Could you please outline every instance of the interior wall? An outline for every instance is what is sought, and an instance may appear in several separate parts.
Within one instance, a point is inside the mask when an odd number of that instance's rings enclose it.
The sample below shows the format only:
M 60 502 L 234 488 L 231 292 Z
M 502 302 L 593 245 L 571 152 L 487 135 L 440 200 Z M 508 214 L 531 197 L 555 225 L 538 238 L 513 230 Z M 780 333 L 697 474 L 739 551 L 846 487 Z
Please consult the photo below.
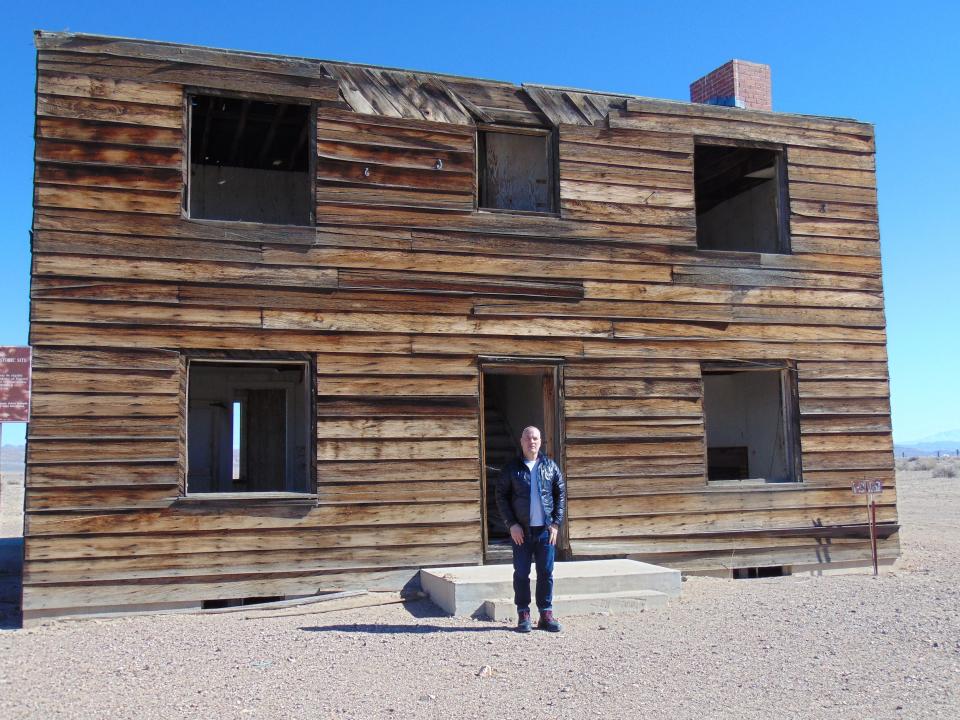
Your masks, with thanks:
M 300 365 L 269 365 L 251 364 L 236 366 L 192 362 L 190 366 L 188 420 L 188 492 L 224 492 L 244 489 L 235 487 L 231 478 L 233 462 L 232 451 L 232 402 L 244 399 L 245 390 L 279 389 L 285 392 L 285 468 L 282 476 L 275 479 L 272 488 L 264 487 L 262 477 L 259 487 L 246 489 L 260 491 L 271 489 L 276 491 L 309 492 L 309 411 L 304 368 Z M 215 434 L 215 449 L 210 461 L 205 460 L 204 449 L 210 445 L 205 435 L 208 429 Z M 206 461 L 213 467 L 213 475 L 208 474 Z M 282 426 L 278 431 L 284 433 Z
M 777 179 L 770 179 L 717 205 L 706 212 L 697 215 L 697 234 L 698 246 L 705 249 L 730 250 L 753 252 L 778 252 Z
M 786 459 L 786 431 L 783 418 L 780 371 L 748 371 L 736 373 L 703 375 L 705 427 L 708 448 L 746 446 L 748 450 L 749 474 L 751 478 L 762 478 L 774 482 L 791 481 Z
M 307 173 L 211 165 L 194 164 L 191 169 L 190 200 L 190 214 L 195 218 L 232 220 L 284 224 L 309 224 L 311 202 L 309 177 Z
M 485 387 L 489 389 L 490 397 L 496 400 L 511 429 L 514 441 L 519 448 L 519 435 L 525 427 L 532 425 L 540 429 L 543 435 L 544 417 L 543 394 L 543 375 L 488 375 L 485 379 Z M 548 452 L 552 451 L 547 447 L 547 438 L 544 437 L 544 449 Z

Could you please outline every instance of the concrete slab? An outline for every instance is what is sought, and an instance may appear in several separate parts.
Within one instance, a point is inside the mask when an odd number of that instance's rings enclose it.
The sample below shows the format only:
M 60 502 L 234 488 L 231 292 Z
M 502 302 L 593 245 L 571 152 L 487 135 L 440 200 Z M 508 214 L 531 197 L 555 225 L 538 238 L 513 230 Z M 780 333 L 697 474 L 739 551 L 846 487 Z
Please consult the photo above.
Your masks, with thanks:
M 554 571 L 554 592 L 555 600 L 561 596 L 629 592 L 645 590 L 657 591 L 669 597 L 679 596 L 681 587 L 681 575 L 678 571 L 632 560 L 615 559 L 611 560 L 581 561 L 556 563 Z M 451 615 L 464 616 L 482 614 L 484 601 L 513 597 L 512 565 L 485 565 L 423 569 L 420 573 L 421 586 L 435 604 Z M 535 570 L 531 578 L 531 585 L 535 586 Z
M 640 612 L 649 608 L 661 607 L 667 604 L 669 596 L 664 593 L 650 590 L 640 590 L 629 592 L 555 596 L 553 604 L 554 611 L 560 620 L 567 617 L 600 613 L 609 614 L 619 614 L 633 612 Z M 514 622 L 518 619 L 513 599 L 486 600 L 481 611 L 489 620 Z M 532 619 L 536 624 L 537 616 L 535 608 L 532 613 Z

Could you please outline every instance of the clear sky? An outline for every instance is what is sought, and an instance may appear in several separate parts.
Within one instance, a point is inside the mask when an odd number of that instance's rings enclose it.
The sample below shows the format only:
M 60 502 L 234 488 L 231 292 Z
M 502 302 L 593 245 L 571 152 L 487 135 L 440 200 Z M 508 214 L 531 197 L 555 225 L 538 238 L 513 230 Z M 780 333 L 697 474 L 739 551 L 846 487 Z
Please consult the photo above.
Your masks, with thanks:
M 687 101 L 690 82 L 734 57 L 772 65 L 774 110 L 856 118 L 876 124 L 879 194 L 895 438 L 901 442 L 960 427 L 960 331 L 956 325 L 960 280 L 960 198 L 958 134 L 960 127 L 960 4 L 948 1 L 764 2 L 582 2 L 381 2 L 354 0 L 270 3 L 247 0 L 146 3 L 37 0 L 7 4 L 0 32 L 5 99 L 0 117 L 0 136 L 6 140 L 5 164 L 0 175 L 0 309 L 0 345 L 25 344 L 27 339 L 35 65 L 33 29 L 115 35 L 409 68 L 521 82 L 537 82 Z M 22 442 L 22 426 L 4 426 L 4 442 Z

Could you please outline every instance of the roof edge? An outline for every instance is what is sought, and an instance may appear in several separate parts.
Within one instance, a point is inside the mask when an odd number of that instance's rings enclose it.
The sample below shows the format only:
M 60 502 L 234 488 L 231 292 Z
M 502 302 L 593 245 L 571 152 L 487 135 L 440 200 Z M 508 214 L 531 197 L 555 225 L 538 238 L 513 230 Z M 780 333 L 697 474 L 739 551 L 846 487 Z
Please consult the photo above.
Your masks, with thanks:
M 709 107 L 712 114 L 721 111 L 744 117 L 741 113 L 747 113 L 805 120 L 823 120 L 850 123 L 870 128 L 872 133 L 874 127 L 872 123 L 853 118 L 751 109 L 731 108 L 703 105 L 686 101 L 648 97 L 629 93 L 594 90 L 538 83 L 515 83 L 507 81 L 423 70 L 317 58 L 221 48 L 211 46 L 108 35 L 36 29 L 34 33 L 34 45 L 39 50 L 45 49 L 44 40 L 90 39 L 96 41 L 120 41 L 166 48 L 186 48 L 213 52 L 236 57 L 302 63 L 319 67 L 326 64 L 424 75 L 445 79 L 483 83 L 520 90 L 528 87 L 546 90 L 574 92 L 609 97 L 623 98 L 649 103 L 672 105 L 678 108 Z

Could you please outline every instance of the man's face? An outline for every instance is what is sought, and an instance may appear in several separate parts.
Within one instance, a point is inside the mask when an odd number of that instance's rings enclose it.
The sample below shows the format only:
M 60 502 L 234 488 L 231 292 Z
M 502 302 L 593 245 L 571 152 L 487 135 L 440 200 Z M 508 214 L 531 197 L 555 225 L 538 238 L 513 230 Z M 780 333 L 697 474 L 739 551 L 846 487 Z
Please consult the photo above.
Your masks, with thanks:
M 533 427 L 529 427 L 524 430 L 521 439 L 521 444 L 524 455 L 529 459 L 535 459 L 538 453 L 541 445 L 541 436 L 539 430 Z

